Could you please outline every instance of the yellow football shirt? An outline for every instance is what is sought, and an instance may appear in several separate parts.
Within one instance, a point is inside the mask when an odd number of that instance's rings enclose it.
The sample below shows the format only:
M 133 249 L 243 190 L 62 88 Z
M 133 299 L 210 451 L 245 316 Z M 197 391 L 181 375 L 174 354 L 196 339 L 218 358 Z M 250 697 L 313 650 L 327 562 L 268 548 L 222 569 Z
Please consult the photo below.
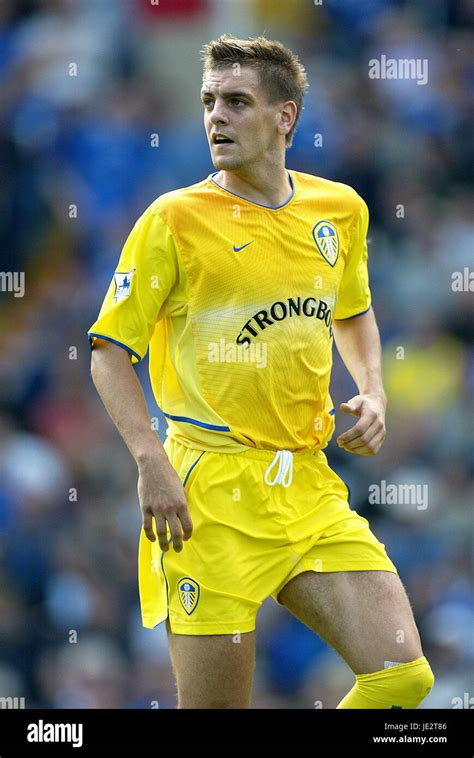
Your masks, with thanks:
M 334 411 L 329 393 L 332 358 L 332 322 L 361 314 L 370 308 L 366 239 L 369 212 L 363 200 L 350 186 L 296 171 L 289 171 L 292 191 L 287 202 L 275 209 L 249 201 L 217 185 L 214 174 L 194 185 L 167 193 L 156 199 L 136 223 L 126 243 L 98 317 L 88 332 L 92 347 L 96 336 L 117 343 L 129 352 L 134 363 L 144 358 L 148 348 L 151 383 L 156 400 L 169 422 L 168 435 L 195 448 L 222 451 L 242 450 L 242 445 L 273 450 L 320 449 L 326 445 L 334 429 Z

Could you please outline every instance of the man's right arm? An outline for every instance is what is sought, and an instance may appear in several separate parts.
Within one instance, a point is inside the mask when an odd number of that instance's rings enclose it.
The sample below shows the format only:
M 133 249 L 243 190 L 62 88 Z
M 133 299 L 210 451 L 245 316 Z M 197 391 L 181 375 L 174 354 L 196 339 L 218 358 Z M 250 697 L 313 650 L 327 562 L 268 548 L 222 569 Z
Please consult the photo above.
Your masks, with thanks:
M 184 489 L 177 473 L 171 465 L 158 436 L 152 427 L 143 392 L 131 363 L 128 353 L 122 348 L 108 341 L 96 338 L 91 357 L 91 373 L 96 388 L 111 418 L 125 442 L 137 464 L 139 474 L 138 491 L 144 531 L 150 541 L 155 542 L 152 523 L 154 517 L 160 546 L 165 552 L 168 548 L 166 521 L 169 526 L 174 549 L 178 553 L 182 548 L 184 540 L 190 539 L 192 532 L 192 523 L 188 508 Z

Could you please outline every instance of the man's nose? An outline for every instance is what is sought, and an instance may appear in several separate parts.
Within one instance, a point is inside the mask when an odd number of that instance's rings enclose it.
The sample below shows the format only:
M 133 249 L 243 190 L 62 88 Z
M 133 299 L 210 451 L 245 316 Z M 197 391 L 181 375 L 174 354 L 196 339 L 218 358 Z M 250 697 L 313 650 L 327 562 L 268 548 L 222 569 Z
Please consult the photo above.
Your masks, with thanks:
M 209 118 L 212 124 L 225 123 L 228 121 L 224 105 L 216 101 L 212 110 L 209 115 Z

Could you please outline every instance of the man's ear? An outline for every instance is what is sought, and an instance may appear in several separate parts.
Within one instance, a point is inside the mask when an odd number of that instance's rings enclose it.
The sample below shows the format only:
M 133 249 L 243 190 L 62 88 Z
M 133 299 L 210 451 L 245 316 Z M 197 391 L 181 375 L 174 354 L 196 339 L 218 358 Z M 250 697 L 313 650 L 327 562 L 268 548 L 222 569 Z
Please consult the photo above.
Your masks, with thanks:
M 296 120 L 297 114 L 297 107 L 295 102 L 290 100 L 283 103 L 279 111 L 277 126 L 279 133 L 286 135 L 290 132 Z

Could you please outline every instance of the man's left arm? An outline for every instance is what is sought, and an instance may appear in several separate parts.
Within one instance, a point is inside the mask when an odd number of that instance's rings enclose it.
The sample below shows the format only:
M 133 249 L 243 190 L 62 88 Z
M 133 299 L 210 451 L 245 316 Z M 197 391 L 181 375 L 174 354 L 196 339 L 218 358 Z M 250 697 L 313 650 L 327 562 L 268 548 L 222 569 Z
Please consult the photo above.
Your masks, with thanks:
M 334 337 L 339 354 L 355 382 L 360 393 L 340 405 L 340 410 L 358 417 L 358 420 L 352 427 L 337 438 L 338 445 L 346 451 L 361 455 L 375 455 L 382 445 L 385 437 L 385 415 L 387 400 L 383 387 L 381 363 L 381 347 L 379 333 L 373 309 L 369 308 L 367 312 L 354 318 L 340 319 L 333 322 Z

